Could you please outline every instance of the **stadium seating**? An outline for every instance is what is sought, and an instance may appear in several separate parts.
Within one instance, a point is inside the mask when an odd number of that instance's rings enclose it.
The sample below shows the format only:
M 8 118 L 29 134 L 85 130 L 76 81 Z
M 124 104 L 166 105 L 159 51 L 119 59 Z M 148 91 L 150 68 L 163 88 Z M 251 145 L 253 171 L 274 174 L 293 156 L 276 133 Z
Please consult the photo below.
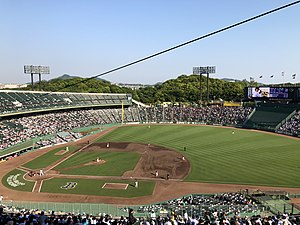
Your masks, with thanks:
M 299 110 L 293 114 L 294 115 L 290 118 L 280 125 L 276 131 L 278 133 L 284 134 L 297 137 L 300 137 L 300 110 Z
M 34 92 L 28 91 L 18 91 L 0 90 L 0 116 L 7 115 L 32 112 L 39 110 L 54 110 L 58 108 L 72 108 L 85 107 L 106 106 L 110 106 L 123 105 L 127 106 L 132 104 L 131 101 L 131 94 L 111 94 L 69 93 Z
M 140 108 L 141 122 L 145 123 L 150 122 L 155 122 L 184 123 L 200 123 L 220 125 L 226 125 L 235 126 L 243 123 L 248 115 L 252 112 L 252 108 L 242 107 L 223 107 L 219 106 L 197 107 L 192 107 L 188 106 L 182 107 L 174 106 L 170 106 L 166 107 L 160 107 Z
M 250 107 L 234 107 L 210 106 L 204 107 L 182 106 L 154 107 L 131 107 L 132 101 L 131 95 L 125 94 L 100 94 L 78 93 L 58 93 L 2 90 L 0 93 L 0 116 L 2 119 L 0 122 L 0 149 L 6 149 L 34 138 L 66 131 L 68 132 L 75 128 L 106 124 L 117 124 L 122 122 L 149 123 L 196 123 L 216 125 L 237 126 L 245 125 L 243 127 L 267 130 L 290 135 L 299 136 L 299 112 L 295 114 L 295 107 L 287 105 L 271 104 L 262 104 L 254 109 Z M 62 140 L 42 140 L 46 143 L 55 143 Z M 35 111 L 35 115 L 31 114 Z
M 21 117 L 0 121 L 0 149 L 6 149 L 15 145 L 34 138 L 66 131 L 69 132 L 75 128 L 86 127 L 95 125 L 110 124 L 117 124 L 123 121 L 127 123 L 130 122 L 138 122 L 139 118 L 137 108 L 125 108 L 123 111 L 120 107 L 118 108 L 81 109 L 66 111 L 61 111 L 54 113 L 40 114 Z M 68 140 L 61 135 L 59 139 Z M 49 140 L 48 143 L 53 143 L 53 140 Z M 121 117 L 123 112 L 123 118 Z M 69 141 L 74 139 L 68 139 Z
M 246 128 L 257 129 L 271 131 L 275 131 L 276 128 L 278 124 L 279 124 L 292 113 L 295 111 L 295 108 L 288 105 L 272 104 L 263 104 L 256 107 L 256 108 L 254 113 L 245 121 L 244 126 Z
M 81 203 L 72 204 L 73 212 L 55 210 L 56 205 L 51 209 L 28 208 L 31 204 L 27 204 L 27 208 L 11 206 L 11 203 L 1 205 L 0 220 L 0 224 L 81 224 L 132 225 L 129 221 L 129 212 L 134 211 L 132 216 L 136 219 L 136 224 L 153 225 L 170 225 L 174 224 L 183 225 L 195 225 L 200 224 L 207 225 L 211 224 L 216 225 L 254 225 L 287 224 L 300 225 L 300 214 L 290 215 L 285 212 L 277 211 L 272 214 L 269 206 L 256 203 L 255 198 L 251 195 L 245 195 L 241 193 L 221 193 L 213 195 L 192 195 L 186 196 L 160 203 L 149 205 L 133 206 L 120 208 L 116 206 L 102 207 L 102 211 L 96 211 L 92 214 L 79 211 L 75 213 L 73 209 Z M 46 207 L 50 204 L 39 204 Z M 113 208 L 113 213 L 108 209 Z M 295 209 L 296 214 L 299 211 Z

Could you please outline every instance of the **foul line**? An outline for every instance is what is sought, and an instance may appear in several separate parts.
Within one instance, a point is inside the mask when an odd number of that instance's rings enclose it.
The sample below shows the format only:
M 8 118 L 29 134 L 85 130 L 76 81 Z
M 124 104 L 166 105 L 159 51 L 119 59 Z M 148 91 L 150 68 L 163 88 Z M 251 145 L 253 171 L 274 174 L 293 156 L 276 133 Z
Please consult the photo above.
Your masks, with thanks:
M 50 167 L 46 170 L 44 171 L 46 172 L 50 170 L 59 165 L 71 157 L 80 152 L 94 143 L 94 141 L 98 139 L 99 137 L 100 136 L 96 135 L 97 137 L 91 140 L 90 143 L 84 146 L 77 151 L 76 151 L 60 161 Z M 115 128 L 111 128 L 113 129 L 108 129 L 108 133 L 109 132 Z
M 35 181 L 35 183 L 33 187 L 32 192 L 34 192 L 36 185 L 38 181 Z
M 43 185 L 43 180 L 41 180 L 40 186 L 38 190 L 38 193 L 40 193 L 42 185 Z

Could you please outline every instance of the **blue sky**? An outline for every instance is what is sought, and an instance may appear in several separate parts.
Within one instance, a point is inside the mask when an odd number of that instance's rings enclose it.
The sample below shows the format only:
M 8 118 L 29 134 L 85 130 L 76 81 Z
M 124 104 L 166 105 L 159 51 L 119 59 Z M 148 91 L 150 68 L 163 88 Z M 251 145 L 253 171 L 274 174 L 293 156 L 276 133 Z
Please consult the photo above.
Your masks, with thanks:
M 23 74 L 23 65 L 50 65 L 51 74 L 43 76 L 46 80 L 65 74 L 87 77 L 93 76 L 187 41 L 293 1 L 281 0 L 251 0 L 246 1 L 236 0 L 209 0 L 204 1 L 196 0 L 153 0 L 149 1 L 137 0 L 47 0 L 43 1 L 37 0 L 0 0 L 0 27 L 1 31 L 0 40 L 0 83 L 24 83 L 30 81 L 30 76 Z M 300 82 L 300 4 L 291 7 L 228 31 L 224 32 L 125 69 L 101 77 L 113 82 L 152 84 L 176 77 L 183 74 L 190 75 L 194 66 L 216 65 L 217 71 L 212 77 L 223 78 L 248 79 L 253 76 L 256 80 L 267 83 L 286 82 Z M 291 75 L 297 73 L 296 79 L 293 80 Z M 284 71 L 285 77 L 281 76 Z M 275 77 L 270 79 L 271 74 Z M 263 78 L 259 79 L 262 74 Z

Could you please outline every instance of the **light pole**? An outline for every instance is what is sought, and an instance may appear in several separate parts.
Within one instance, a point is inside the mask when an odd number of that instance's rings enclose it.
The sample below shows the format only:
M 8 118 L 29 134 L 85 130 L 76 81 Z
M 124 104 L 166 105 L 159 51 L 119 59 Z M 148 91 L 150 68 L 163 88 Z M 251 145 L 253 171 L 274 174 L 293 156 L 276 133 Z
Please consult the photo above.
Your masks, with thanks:
M 207 66 L 205 67 L 193 67 L 193 74 L 198 75 L 200 75 L 200 98 L 199 102 L 201 105 L 202 99 L 202 74 L 206 74 L 207 78 L 207 104 L 209 101 L 209 74 L 215 73 L 216 71 L 216 67 L 214 66 Z
M 201 104 L 202 100 L 202 73 L 200 71 L 200 67 L 193 67 L 193 75 L 199 75 L 199 80 L 200 78 L 199 83 L 199 91 L 200 89 L 199 99 L 198 103 Z
M 24 73 L 27 74 L 31 74 L 31 79 L 32 91 L 34 90 L 33 87 L 33 76 L 34 74 L 38 74 L 39 76 L 39 88 L 41 91 L 41 74 L 50 74 L 50 70 L 49 66 L 38 66 L 28 65 L 24 65 Z

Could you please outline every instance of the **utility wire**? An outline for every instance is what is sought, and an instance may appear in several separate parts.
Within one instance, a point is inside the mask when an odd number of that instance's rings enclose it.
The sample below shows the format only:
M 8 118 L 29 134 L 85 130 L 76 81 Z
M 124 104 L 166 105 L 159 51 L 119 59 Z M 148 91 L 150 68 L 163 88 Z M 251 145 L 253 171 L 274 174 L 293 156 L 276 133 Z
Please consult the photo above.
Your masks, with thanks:
M 89 81 L 89 80 L 97 78 L 108 74 L 125 68 L 139 63 L 150 59 L 176 49 L 188 45 L 192 43 L 206 38 L 217 34 L 233 28 L 244 24 L 257 19 L 268 15 L 300 3 L 300 0 L 293 2 L 282 6 L 263 13 L 247 19 L 229 26 L 223 28 L 212 32 L 202 36 L 186 42 L 175 46 L 156 53 L 151 55 L 132 62 L 118 67 L 107 71 L 97 75 L 91 77 L 81 81 L 79 81 L 75 83 L 67 85 L 64 87 L 57 89 L 56 92 L 76 85 L 82 83 Z

